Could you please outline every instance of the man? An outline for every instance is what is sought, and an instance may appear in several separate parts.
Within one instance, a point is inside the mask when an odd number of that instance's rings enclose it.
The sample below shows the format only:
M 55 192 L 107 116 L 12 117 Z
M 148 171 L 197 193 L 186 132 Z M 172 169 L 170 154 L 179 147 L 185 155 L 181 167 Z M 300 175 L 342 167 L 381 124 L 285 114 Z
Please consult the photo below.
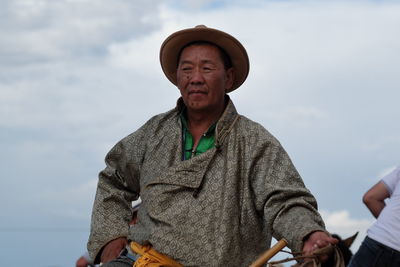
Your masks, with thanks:
M 246 80 L 249 70 L 249 61 L 246 51 L 240 42 L 227 33 L 202 26 L 176 32 L 168 37 L 162 45 L 160 53 L 161 66 L 166 76 L 180 90 L 181 96 L 175 109 L 152 118 L 138 130 L 120 141 L 106 156 L 107 167 L 100 173 L 97 191 L 93 209 L 91 233 L 88 244 L 92 257 L 103 262 L 110 262 L 106 266 L 139 266 L 146 258 L 156 262 L 161 258 L 164 266 L 247 266 L 261 253 L 270 246 L 272 236 L 278 239 L 285 238 L 292 250 L 308 252 L 338 241 L 325 232 L 322 220 L 316 209 L 315 199 L 306 188 L 288 156 L 278 141 L 260 125 L 238 114 L 227 93 L 237 89 Z M 129 229 L 129 202 L 140 196 L 142 201 L 137 224 Z
M 94 265 L 94 262 L 92 258 L 90 257 L 88 252 L 86 252 L 81 256 L 80 256 L 76 262 L 76 267 L 88 267 L 97 266 L 99 265 Z M 140 198 L 132 202 L 132 215 L 131 220 L 129 224 L 132 225 L 136 224 L 137 222 L 137 213 L 140 207 L 141 201 L 141 199 Z
M 352 259 L 349 265 L 351 267 L 371 267 L 375 266 L 384 267 L 400 266 L 400 166 L 384 177 L 375 185 L 367 191 L 363 197 L 363 201 L 372 214 L 377 220 L 368 230 L 367 235 L 359 249 Z M 386 204 L 384 200 L 390 199 Z

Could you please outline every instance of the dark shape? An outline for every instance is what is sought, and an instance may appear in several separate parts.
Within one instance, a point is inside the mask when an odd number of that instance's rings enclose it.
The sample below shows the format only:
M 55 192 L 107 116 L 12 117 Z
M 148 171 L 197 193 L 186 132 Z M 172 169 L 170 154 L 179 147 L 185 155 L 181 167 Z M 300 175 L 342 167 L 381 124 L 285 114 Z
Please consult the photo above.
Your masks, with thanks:
M 333 237 L 339 240 L 338 244 L 336 245 L 339 249 L 340 252 L 343 256 L 345 266 L 347 266 L 353 254 L 350 249 L 350 247 L 354 241 L 358 234 L 358 231 L 357 233 L 350 237 L 343 240 L 340 236 L 336 234 L 332 234 L 332 238 Z M 321 267 L 331 267 L 335 266 L 335 261 L 334 257 L 330 257 L 327 261 L 322 264 Z

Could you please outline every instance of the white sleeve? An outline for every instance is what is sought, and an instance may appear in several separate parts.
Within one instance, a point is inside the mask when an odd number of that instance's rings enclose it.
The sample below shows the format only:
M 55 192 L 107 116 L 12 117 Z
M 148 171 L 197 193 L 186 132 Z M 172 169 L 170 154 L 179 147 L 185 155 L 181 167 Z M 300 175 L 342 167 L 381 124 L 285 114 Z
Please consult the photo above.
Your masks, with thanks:
M 382 180 L 386 186 L 390 193 L 391 196 L 396 186 L 400 181 L 400 166 L 397 167 L 397 168 L 387 175 L 382 178 Z

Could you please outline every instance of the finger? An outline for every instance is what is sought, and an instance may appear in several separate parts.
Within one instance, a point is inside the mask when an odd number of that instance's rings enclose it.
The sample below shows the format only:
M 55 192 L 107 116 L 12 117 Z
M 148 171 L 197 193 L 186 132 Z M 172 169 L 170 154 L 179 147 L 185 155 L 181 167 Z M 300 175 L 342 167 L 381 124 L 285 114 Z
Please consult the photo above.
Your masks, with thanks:
M 315 244 L 317 248 L 321 248 L 326 246 L 330 244 L 329 241 L 325 240 L 318 240 L 314 243 L 317 243 Z
M 336 244 L 340 241 L 337 239 L 332 237 L 331 240 L 332 238 L 331 242 L 332 244 Z

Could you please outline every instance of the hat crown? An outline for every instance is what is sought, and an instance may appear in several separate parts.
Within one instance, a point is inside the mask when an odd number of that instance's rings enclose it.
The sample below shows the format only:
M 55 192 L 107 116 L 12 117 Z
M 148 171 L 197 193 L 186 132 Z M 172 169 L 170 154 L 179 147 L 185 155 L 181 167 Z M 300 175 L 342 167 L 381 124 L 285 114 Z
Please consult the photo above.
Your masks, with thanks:
M 196 26 L 194 27 L 196 28 L 207 28 L 205 25 L 201 24 Z

